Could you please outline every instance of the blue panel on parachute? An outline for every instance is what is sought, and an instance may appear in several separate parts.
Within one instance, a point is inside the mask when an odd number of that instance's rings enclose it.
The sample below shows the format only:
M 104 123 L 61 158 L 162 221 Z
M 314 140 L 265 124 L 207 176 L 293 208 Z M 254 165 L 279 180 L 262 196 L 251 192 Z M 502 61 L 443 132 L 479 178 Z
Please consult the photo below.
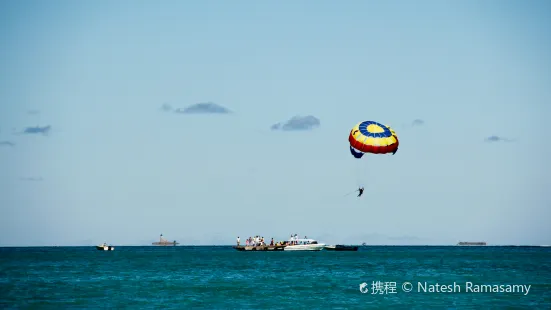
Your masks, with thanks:
M 350 147 L 350 151 L 352 155 L 356 158 L 361 158 L 364 154 L 365 153 L 358 152 L 355 150 L 350 146 L 349 149 Z

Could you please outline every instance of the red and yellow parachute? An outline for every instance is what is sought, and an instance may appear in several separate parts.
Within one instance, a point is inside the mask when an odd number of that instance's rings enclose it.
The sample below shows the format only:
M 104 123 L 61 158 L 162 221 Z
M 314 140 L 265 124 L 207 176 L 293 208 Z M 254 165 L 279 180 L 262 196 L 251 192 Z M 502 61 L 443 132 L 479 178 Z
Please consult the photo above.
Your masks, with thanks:
M 361 158 L 365 153 L 380 154 L 387 154 L 392 153 L 393 155 L 398 151 L 399 141 L 395 131 L 391 128 L 389 126 L 383 125 L 374 121 L 363 121 L 354 126 L 350 132 L 349 139 L 351 154 L 356 158 Z

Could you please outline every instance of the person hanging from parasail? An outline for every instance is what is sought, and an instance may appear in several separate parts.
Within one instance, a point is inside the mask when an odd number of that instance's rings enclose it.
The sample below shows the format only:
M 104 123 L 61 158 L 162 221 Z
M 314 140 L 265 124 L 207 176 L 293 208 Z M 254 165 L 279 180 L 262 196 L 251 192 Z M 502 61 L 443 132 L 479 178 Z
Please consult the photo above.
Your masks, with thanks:
M 398 151 L 399 143 L 398 137 L 395 131 L 390 127 L 374 121 L 363 121 L 353 127 L 348 137 L 350 154 L 356 159 L 360 161 L 365 154 L 390 154 L 394 155 Z M 365 188 L 361 187 L 357 191 L 359 192 L 358 197 L 362 196 Z

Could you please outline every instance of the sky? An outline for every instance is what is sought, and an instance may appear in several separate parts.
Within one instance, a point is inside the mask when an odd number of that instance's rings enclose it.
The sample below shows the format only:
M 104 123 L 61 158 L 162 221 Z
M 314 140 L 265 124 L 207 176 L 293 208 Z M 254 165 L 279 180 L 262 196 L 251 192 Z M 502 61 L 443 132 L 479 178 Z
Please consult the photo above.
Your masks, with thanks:
M 550 170 L 545 159 L 551 158 L 551 147 L 544 141 L 551 132 L 546 124 L 551 113 L 551 2 L 547 1 L 285 1 L 279 2 L 239 1 L 1 1 L 0 11 L 0 246 L 92 245 L 106 242 L 116 245 L 150 245 L 160 234 L 183 245 L 234 244 L 236 237 L 262 236 L 284 241 L 294 232 L 330 244 L 339 243 L 452 245 L 460 241 L 485 241 L 489 244 L 551 244 Z M 359 161 L 350 155 L 347 137 L 353 126 L 368 119 L 393 127 L 401 142 L 396 155 L 367 155 Z M 362 185 L 366 187 L 362 198 L 346 195 Z

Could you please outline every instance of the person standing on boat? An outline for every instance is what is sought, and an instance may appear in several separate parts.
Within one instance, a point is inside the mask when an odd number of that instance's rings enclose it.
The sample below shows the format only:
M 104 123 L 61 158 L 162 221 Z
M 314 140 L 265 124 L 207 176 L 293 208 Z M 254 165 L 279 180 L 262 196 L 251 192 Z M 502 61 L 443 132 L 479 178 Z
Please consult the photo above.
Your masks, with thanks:
M 240 246 L 240 238 L 238 235 L 237 240 L 237 246 Z

